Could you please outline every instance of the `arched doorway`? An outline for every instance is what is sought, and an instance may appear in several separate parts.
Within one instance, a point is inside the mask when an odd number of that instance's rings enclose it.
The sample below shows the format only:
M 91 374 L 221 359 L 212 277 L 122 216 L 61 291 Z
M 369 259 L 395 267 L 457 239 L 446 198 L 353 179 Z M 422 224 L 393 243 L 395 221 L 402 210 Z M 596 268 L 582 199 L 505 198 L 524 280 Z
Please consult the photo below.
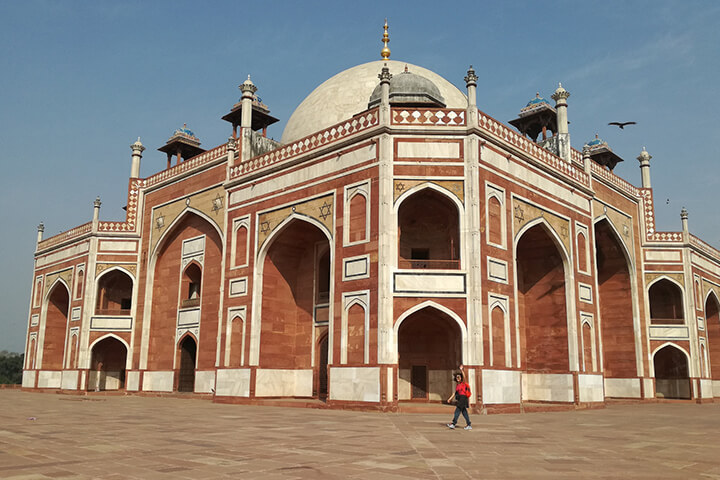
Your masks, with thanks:
M 452 374 L 462 361 L 462 332 L 457 322 L 445 313 L 433 307 L 426 307 L 411 314 L 403 320 L 398 329 L 398 361 L 399 365 L 398 398 L 401 401 L 411 400 L 415 401 L 438 402 L 447 399 L 453 392 Z
M 648 292 L 650 307 L 651 324 L 656 325 L 661 325 L 684 324 L 683 293 L 680 287 L 675 283 L 666 278 L 662 278 L 651 285 Z
M 518 314 L 521 333 L 521 366 L 529 373 L 567 373 L 569 369 L 568 337 L 565 276 L 563 255 L 543 224 L 538 224 L 524 232 L 518 242 L 516 252 Z
M 691 391 L 687 356 L 678 348 L 671 345 L 667 345 L 658 350 L 653 357 L 656 382 L 656 392 L 657 396 L 662 398 L 691 399 Z
M 322 376 L 327 384 L 328 340 L 316 343 L 316 361 L 313 361 L 313 342 L 327 332 L 329 320 L 331 254 L 328 238 L 318 227 L 304 220 L 292 219 L 274 235 L 262 262 L 262 287 L 259 364 L 262 368 L 279 369 L 312 370 L 312 384 L 295 385 L 295 396 L 324 395 L 320 382 Z M 324 394 L 327 395 L 327 385 Z
M 318 378 L 317 395 L 319 399 L 323 400 L 327 399 L 328 393 L 328 335 L 324 334 L 318 343 L 318 350 L 317 354 L 318 360 Z
M 91 351 L 91 369 L 89 374 L 88 389 L 96 391 L 115 390 L 119 390 L 125 388 L 125 374 L 127 354 L 127 349 L 121 341 L 113 337 L 107 337 L 94 344 Z
M 710 373 L 713 380 L 720 380 L 720 302 L 714 293 L 710 293 L 706 299 L 704 308 L 705 314 L 705 320 L 708 339 L 708 346 Z M 719 392 L 716 396 L 720 396 Z
M 179 345 L 179 363 L 177 387 L 177 392 L 194 392 L 195 388 L 195 374 L 196 364 L 197 344 L 191 335 L 186 335 L 181 341 Z
M 601 328 L 603 351 L 603 365 L 606 378 L 624 378 L 637 377 L 635 331 L 633 321 L 633 299 L 631 285 L 630 266 L 622 243 L 607 220 L 602 220 L 595 225 L 596 256 L 598 284 L 598 300 L 600 307 Z
M 398 210 L 398 263 L 399 268 L 412 269 L 460 269 L 460 244 L 458 208 L 448 197 L 430 188 L 426 188 L 413 194 L 402 202 Z
M 48 297 L 44 335 L 41 368 L 48 370 L 59 370 L 63 369 L 66 335 L 70 300 L 69 291 L 65 284 L 61 282 L 57 282 L 53 287 Z

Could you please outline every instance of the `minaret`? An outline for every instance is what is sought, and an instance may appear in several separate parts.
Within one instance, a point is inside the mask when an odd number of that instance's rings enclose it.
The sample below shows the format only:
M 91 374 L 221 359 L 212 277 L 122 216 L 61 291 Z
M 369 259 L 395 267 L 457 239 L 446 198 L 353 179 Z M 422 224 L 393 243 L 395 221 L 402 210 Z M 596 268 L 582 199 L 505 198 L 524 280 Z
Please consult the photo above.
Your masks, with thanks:
M 651 188 L 650 171 L 650 160 L 652 157 L 646 150 L 644 146 L 643 149 L 637 159 L 640 163 L 642 188 Z
M 471 64 L 464 79 L 466 83 L 468 103 L 466 118 L 467 124 L 470 127 L 476 127 L 478 124 L 478 120 L 476 98 L 476 90 L 478 78 Z
M 231 168 L 233 167 L 235 163 L 236 145 L 236 141 L 234 137 L 230 136 L 227 143 L 227 157 L 228 167 Z
M 43 222 L 41 222 L 37 227 L 37 244 L 38 244 L 42 241 L 43 237 L 43 233 L 45 228 Z
M 571 94 L 563 88 L 560 82 L 559 86 L 551 97 L 556 103 L 555 107 L 557 112 L 558 149 L 559 156 L 568 162 L 571 162 L 570 151 L 570 138 L 568 128 L 567 105 L 566 100 Z
M 139 178 L 140 167 L 142 155 L 142 153 L 145 149 L 138 136 L 138 140 L 129 146 L 132 150 L 132 157 L 130 178 Z
M 689 241 L 689 235 L 688 216 L 688 212 L 686 208 L 682 206 L 681 213 L 682 231 L 683 237 L 683 241 L 686 243 L 690 242 Z

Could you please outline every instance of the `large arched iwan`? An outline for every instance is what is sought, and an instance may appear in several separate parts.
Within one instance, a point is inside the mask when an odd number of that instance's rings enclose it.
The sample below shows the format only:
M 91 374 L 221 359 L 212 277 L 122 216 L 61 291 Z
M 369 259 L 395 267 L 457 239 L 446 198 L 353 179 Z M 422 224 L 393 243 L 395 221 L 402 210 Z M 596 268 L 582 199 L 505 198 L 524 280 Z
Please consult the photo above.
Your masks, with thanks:
M 70 300 L 70 292 L 63 282 L 58 281 L 53 287 L 48 297 L 42 356 L 42 368 L 48 370 L 59 370 L 63 369 L 66 333 Z
M 175 340 L 178 312 L 187 296 L 188 291 L 181 291 L 182 257 L 183 241 L 205 235 L 202 274 L 202 287 L 199 300 L 202 330 L 197 347 L 197 368 L 214 368 L 215 364 L 218 321 L 218 311 L 220 298 L 222 242 L 217 230 L 206 220 L 193 213 L 186 213 L 184 218 L 173 226 L 171 231 L 167 233 L 158 251 L 154 269 L 154 273 L 151 315 L 151 328 L 148 369 L 155 370 L 172 369 L 176 346 Z
M 720 302 L 713 292 L 707 298 L 705 302 L 705 320 L 708 338 L 708 350 L 711 375 L 713 380 L 720 380 Z
M 521 365 L 530 373 L 556 373 L 569 371 L 566 290 L 563 258 L 561 252 L 544 225 L 538 224 L 524 232 L 518 242 L 516 250 L 518 312 L 521 334 Z
M 602 330 L 603 358 L 605 376 L 612 378 L 628 378 L 637 376 L 635 348 L 635 337 L 633 321 L 633 305 L 630 274 L 630 267 L 622 246 L 613 229 L 605 219 L 595 224 L 595 234 L 598 278 L 598 292 Z

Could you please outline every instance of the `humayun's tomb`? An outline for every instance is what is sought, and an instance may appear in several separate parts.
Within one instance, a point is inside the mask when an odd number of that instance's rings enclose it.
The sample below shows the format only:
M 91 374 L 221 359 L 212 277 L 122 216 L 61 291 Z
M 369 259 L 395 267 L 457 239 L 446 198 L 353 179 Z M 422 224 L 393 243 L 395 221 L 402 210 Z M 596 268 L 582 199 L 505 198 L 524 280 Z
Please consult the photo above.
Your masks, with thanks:
M 643 149 L 638 156 L 642 185 L 636 186 L 612 173 L 621 158 L 598 137 L 574 150 L 568 127 L 568 92 L 560 85 L 549 100 L 535 96 L 507 126 L 476 107 L 476 72 L 468 69 L 464 92 L 433 71 L 390 59 L 386 43 L 380 60 L 350 68 L 325 81 L 303 100 L 289 119 L 279 142 L 266 137 L 267 127 L 278 121 L 258 96 L 250 78 L 240 85 L 241 99 L 226 114 L 228 142 L 207 150 L 187 127 L 179 128 L 159 150 L 167 155 L 166 168 L 144 179 L 139 174 L 144 145 L 133 142 L 125 220 L 100 221 L 98 198 L 91 221 L 47 239 L 39 225 L 27 334 L 23 387 L 76 393 L 103 390 L 145 393 L 186 392 L 224 402 L 268 403 L 290 398 L 330 407 L 393 410 L 417 403 L 439 403 L 453 391 L 451 371 L 466 364 L 476 411 L 520 411 L 531 405 L 601 406 L 611 398 L 650 401 L 666 397 L 707 401 L 720 396 L 720 252 L 689 232 L 687 211 L 680 212 L 681 231 L 656 232 L 650 154 Z

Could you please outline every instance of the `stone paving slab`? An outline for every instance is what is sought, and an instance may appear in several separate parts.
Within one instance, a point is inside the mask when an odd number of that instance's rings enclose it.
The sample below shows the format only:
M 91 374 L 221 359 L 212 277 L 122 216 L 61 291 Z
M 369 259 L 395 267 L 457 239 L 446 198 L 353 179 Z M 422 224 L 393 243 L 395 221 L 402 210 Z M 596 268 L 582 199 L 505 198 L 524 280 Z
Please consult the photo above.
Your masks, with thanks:
M 544 413 L 473 416 L 473 431 L 450 430 L 443 426 L 451 417 L 452 407 L 444 414 L 399 414 L 216 404 L 204 400 L 131 396 L 75 396 L 0 390 L 0 479 L 283 479 L 365 479 L 369 480 L 446 479 L 720 479 L 720 404 L 662 403 L 610 406 L 605 409 Z

